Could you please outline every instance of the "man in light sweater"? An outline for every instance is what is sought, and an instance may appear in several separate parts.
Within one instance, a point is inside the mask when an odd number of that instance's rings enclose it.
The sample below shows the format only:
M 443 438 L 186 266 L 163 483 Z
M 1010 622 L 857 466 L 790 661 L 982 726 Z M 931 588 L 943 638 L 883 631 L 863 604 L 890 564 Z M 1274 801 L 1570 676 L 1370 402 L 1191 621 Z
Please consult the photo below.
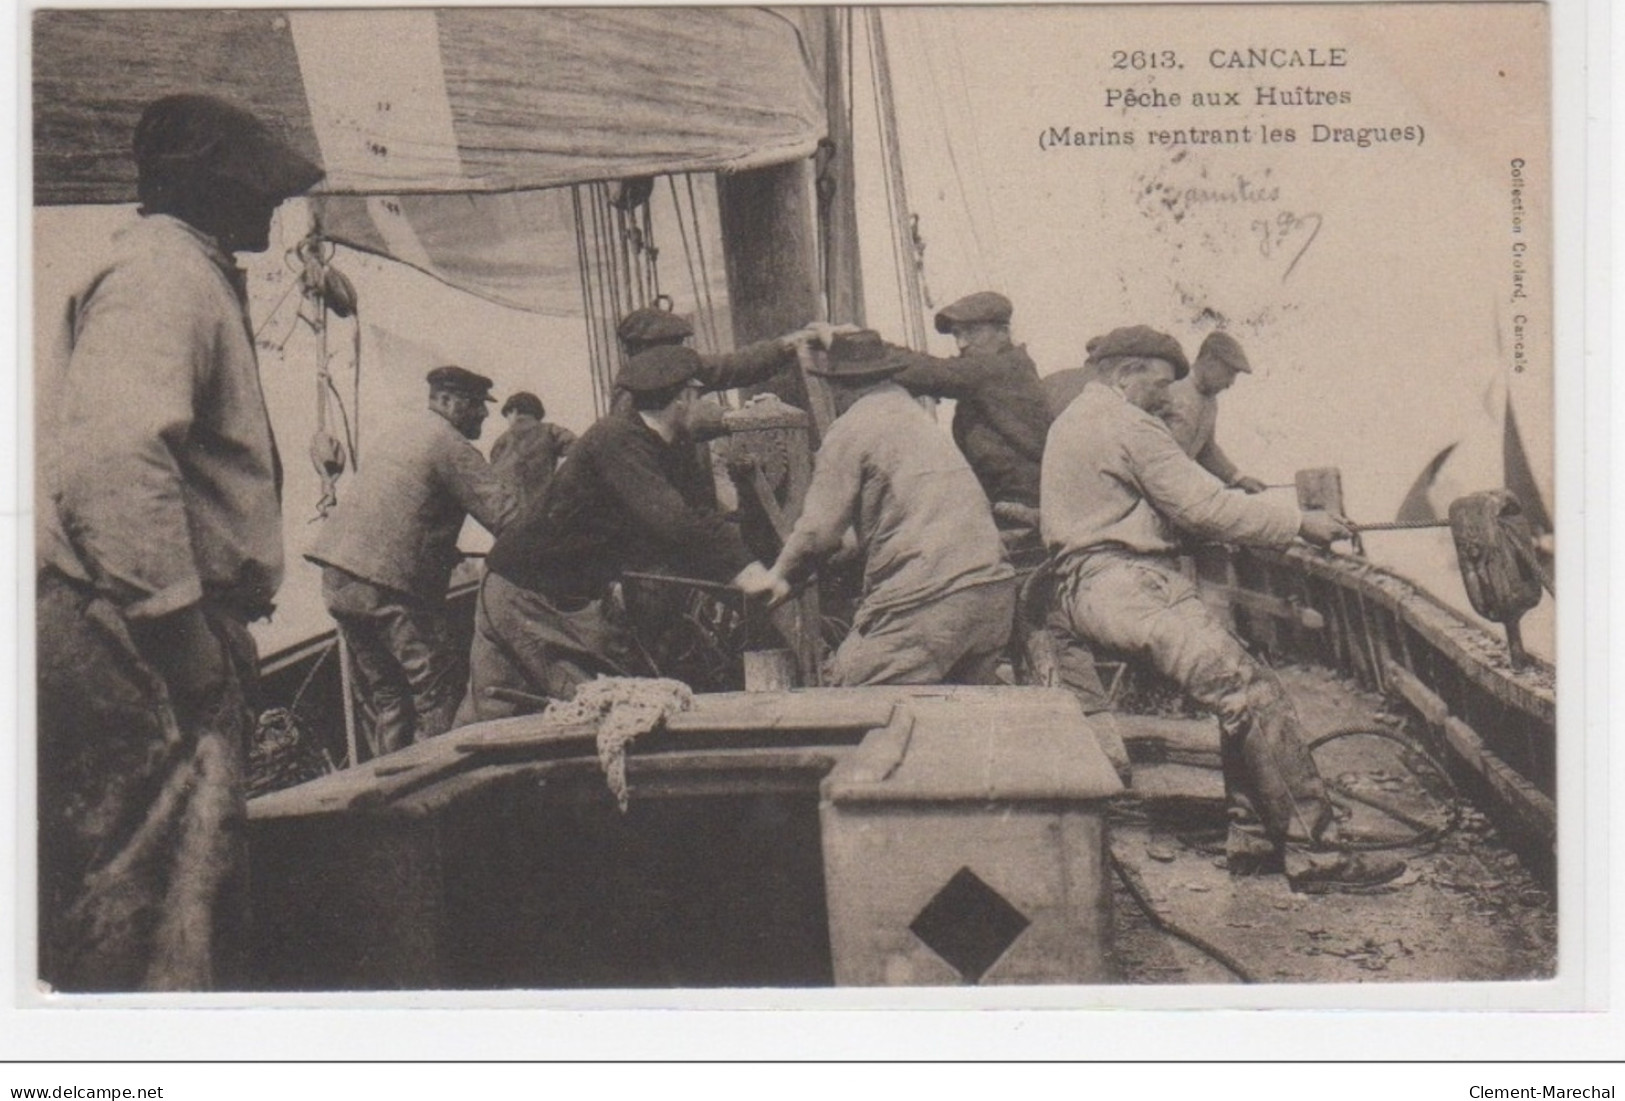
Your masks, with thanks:
M 1221 720 L 1223 767 L 1231 825 L 1226 857 L 1234 874 L 1282 870 L 1296 890 L 1315 891 L 1372 885 L 1400 875 L 1404 862 L 1379 854 L 1356 854 L 1337 850 L 1333 810 L 1293 709 L 1278 683 L 1207 610 L 1177 561 L 1185 537 L 1283 548 L 1299 537 L 1323 546 L 1350 533 L 1340 519 L 1320 511 L 1301 512 L 1290 499 L 1250 495 L 1228 487 L 1186 455 L 1158 415 L 1166 405 L 1168 386 L 1188 369 L 1176 341 L 1144 326 L 1118 329 L 1091 343 L 1098 374 L 1050 428 L 1042 467 L 1043 537 L 1058 566 L 1057 619 L 1075 639 L 1147 659 Z

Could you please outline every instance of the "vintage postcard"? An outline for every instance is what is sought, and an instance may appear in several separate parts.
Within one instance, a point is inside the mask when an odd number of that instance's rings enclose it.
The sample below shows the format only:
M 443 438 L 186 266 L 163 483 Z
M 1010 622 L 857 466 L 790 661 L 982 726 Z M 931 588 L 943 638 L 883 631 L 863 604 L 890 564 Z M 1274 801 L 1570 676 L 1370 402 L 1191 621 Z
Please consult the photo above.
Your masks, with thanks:
M 1559 487 L 1560 338 L 1552 5 L 1505 2 L 852 7 L 38 8 L 29 17 L 37 735 L 25 743 L 21 1005 L 427 1005 L 1581 1008 L 1586 998 L 1584 736 L 1559 688 L 1582 661 L 1560 638 L 1555 579 L 1582 535 Z

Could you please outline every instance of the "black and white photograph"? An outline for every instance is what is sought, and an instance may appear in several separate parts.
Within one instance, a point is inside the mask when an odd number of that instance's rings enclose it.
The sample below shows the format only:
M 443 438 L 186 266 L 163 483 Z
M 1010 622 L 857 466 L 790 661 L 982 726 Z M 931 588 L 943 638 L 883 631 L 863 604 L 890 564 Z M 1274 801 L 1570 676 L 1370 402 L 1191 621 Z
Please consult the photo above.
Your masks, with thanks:
M 955 1005 L 1582 1008 L 1586 739 L 1558 694 L 1560 517 L 1557 396 L 1560 374 L 1554 219 L 1552 8 L 1540 2 L 848 7 L 37 8 L 27 13 L 27 209 L 33 485 L 32 731 L 22 733 L 18 948 L 22 1007 L 309 1004 L 352 993 L 576 1006 L 596 992 L 655 992 L 664 1007 L 825 990 L 889 1007 L 957 990 Z

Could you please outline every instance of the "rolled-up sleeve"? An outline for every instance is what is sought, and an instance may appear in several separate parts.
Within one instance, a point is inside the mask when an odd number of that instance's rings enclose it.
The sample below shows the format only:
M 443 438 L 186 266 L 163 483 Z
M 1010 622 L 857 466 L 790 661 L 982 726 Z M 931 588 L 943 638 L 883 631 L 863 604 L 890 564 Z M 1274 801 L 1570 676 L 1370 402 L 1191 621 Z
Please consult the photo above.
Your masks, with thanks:
M 180 454 L 193 427 L 195 404 L 206 385 L 217 334 L 214 320 L 182 286 L 155 295 L 152 288 L 165 286 L 160 274 L 135 266 L 110 272 L 81 303 L 73 321 L 74 345 L 65 376 L 58 459 L 58 504 L 67 533 L 100 587 L 133 618 L 158 617 L 185 607 L 202 597 L 202 582 L 192 543 Z
M 732 352 L 702 355 L 698 377 L 704 389 L 714 391 L 753 385 L 765 381 L 795 361 L 794 347 L 775 339 L 753 343 Z
M 1226 487 L 1219 479 L 1189 458 L 1164 426 L 1150 420 L 1132 426 L 1123 439 L 1129 451 L 1129 469 L 1133 470 L 1146 499 L 1167 519 L 1186 532 L 1220 541 L 1273 546 L 1290 544 L 1300 528 L 1301 515 L 1296 505 L 1287 500 L 1262 495 L 1252 496 Z

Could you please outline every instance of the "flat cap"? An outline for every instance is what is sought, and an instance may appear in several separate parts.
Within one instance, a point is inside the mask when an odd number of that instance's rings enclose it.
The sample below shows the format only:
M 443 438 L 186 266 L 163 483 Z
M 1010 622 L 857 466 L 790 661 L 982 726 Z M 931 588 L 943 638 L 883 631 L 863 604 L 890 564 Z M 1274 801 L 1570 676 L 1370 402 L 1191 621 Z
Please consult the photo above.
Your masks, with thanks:
M 679 342 L 694 334 L 693 327 L 687 319 L 665 310 L 653 307 L 644 307 L 633 311 L 620 320 L 616 330 L 618 339 L 624 344 L 651 344 Z
M 819 367 L 809 367 L 809 372 L 833 380 L 867 380 L 894 374 L 905 366 L 900 357 L 895 356 L 879 334 L 872 330 L 859 330 L 851 333 L 836 333 L 833 338 L 823 365 Z
M 443 391 L 472 397 L 491 402 L 497 400 L 489 394 L 494 382 L 486 377 L 456 365 L 440 366 L 430 371 L 426 377 L 431 391 Z
M 669 388 L 694 378 L 703 366 L 699 354 L 691 348 L 680 345 L 657 345 L 631 356 L 625 363 L 616 379 L 616 387 L 635 393 L 655 391 Z
M 1087 341 L 1088 364 L 1095 364 L 1107 359 L 1122 357 L 1141 357 L 1162 359 L 1173 366 L 1176 379 L 1185 377 L 1189 370 L 1189 364 L 1178 342 L 1169 335 L 1143 325 L 1118 328 Z
M 134 135 L 133 153 L 142 176 L 191 176 L 231 181 L 279 201 L 305 192 L 324 176 L 323 170 L 274 133 L 260 118 L 243 108 L 216 97 L 197 94 L 177 94 L 156 99 L 145 108 Z
M 1013 305 L 1007 297 L 996 292 L 983 291 L 968 295 L 946 306 L 935 315 L 935 327 L 938 333 L 950 333 L 955 324 L 987 323 L 1008 324 L 1013 313 Z
M 1214 331 L 1204 340 L 1197 354 L 1197 360 L 1208 360 L 1217 362 L 1238 373 L 1252 373 L 1250 364 L 1239 342 L 1227 333 L 1220 331 Z

